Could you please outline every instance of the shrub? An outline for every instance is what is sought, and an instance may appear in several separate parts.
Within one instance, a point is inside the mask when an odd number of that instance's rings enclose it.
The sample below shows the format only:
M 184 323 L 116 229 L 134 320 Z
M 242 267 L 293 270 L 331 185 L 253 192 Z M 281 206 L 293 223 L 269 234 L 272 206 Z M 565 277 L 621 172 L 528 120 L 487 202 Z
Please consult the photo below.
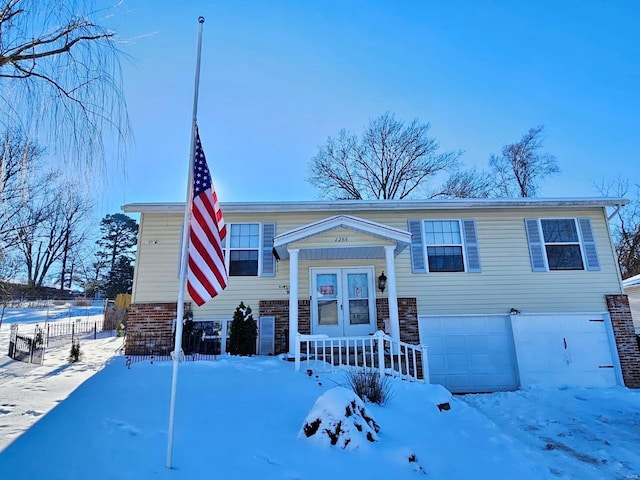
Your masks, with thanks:
M 124 333 L 124 327 L 121 321 L 118 321 L 116 328 L 116 336 L 118 337 L 122 337 Z
M 358 369 L 353 368 L 348 370 L 346 374 L 346 386 L 353 390 L 363 402 L 369 402 L 381 405 L 385 405 L 393 397 L 389 377 L 381 376 L 379 370 L 370 368 Z
M 83 354 L 80 348 L 80 345 L 78 340 L 77 339 L 73 339 L 68 360 L 72 363 L 78 362 L 81 358 Z
M 44 332 L 42 328 L 37 325 L 36 325 L 34 333 L 33 346 L 34 349 L 39 349 L 43 347 L 44 341 Z
M 227 346 L 227 350 L 230 354 L 247 356 L 256 354 L 257 324 L 252 315 L 252 311 L 250 307 L 241 302 L 235 311 L 231 325 L 229 341 Z
M 184 311 L 183 318 L 182 343 L 182 348 L 185 355 L 191 354 L 192 346 L 192 338 L 194 330 L 195 325 L 193 319 L 193 313 L 190 306 L 187 306 Z

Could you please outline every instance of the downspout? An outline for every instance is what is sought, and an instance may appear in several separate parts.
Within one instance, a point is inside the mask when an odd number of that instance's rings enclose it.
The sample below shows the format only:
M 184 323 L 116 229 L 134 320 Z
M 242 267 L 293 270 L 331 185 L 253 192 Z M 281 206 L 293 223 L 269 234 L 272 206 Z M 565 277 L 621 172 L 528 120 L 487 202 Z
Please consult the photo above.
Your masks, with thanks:
M 621 203 L 616 206 L 616 209 L 612 214 L 607 217 L 609 221 L 616 215 L 617 215 L 619 211 L 622 207 Z

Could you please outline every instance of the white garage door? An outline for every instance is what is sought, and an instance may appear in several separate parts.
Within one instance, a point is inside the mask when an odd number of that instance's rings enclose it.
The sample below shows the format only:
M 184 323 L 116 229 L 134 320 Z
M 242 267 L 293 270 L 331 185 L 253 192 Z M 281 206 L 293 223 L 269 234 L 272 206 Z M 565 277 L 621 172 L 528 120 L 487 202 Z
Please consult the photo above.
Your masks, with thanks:
M 431 383 L 441 384 L 453 393 L 487 392 L 518 389 L 517 369 L 509 316 L 505 315 L 469 315 L 465 316 L 420 316 L 420 341 L 428 346 L 428 354 L 430 378 Z
M 604 314 L 557 314 L 533 315 L 523 314 L 513 316 L 512 322 L 515 346 L 517 353 L 520 379 L 523 386 L 543 386 L 550 387 L 565 386 L 608 387 L 616 385 L 616 368 L 608 331 L 608 317 Z

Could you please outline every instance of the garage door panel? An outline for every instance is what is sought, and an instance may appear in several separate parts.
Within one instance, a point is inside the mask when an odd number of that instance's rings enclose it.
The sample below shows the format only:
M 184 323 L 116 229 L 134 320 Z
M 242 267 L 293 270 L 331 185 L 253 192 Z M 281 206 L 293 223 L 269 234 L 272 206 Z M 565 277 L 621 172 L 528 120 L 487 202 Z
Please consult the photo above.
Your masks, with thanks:
M 465 337 L 457 334 L 450 336 L 444 336 L 444 345 L 445 351 L 464 351 L 466 346 Z
M 607 317 L 603 314 L 567 314 L 541 315 L 516 315 L 513 319 L 514 340 L 518 357 L 519 373 L 522 385 L 607 387 L 616 385 L 617 381 L 614 360 L 607 328 Z
M 420 316 L 421 343 L 428 345 L 430 376 L 431 383 L 440 383 L 454 393 L 481 392 L 516 389 L 518 385 L 517 371 L 513 343 L 508 315 L 488 315 L 484 316 Z
M 469 372 L 469 367 L 466 355 L 460 354 L 450 354 L 445 356 L 447 374 L 465 374 Z

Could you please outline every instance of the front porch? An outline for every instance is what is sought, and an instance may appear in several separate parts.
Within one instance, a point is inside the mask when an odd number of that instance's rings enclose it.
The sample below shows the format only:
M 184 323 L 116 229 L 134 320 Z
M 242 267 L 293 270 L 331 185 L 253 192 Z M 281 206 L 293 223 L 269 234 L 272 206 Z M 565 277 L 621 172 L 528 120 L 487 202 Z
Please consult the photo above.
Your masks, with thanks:
M 286 322 L 276 320 L 276 332 L 288 331 L 288 352 L 292 354 L 296 334 L 323 334 L 334 337 L 367 335 L 381 329 L 397 342 L 403 339 L 396 275 L 396 256 L 411 244 L 411 232 L 372 221 L 347 215 L 338 215 L 305 225 L 280 234 L 273 239 L 273 252 L 278 260 L 288 260 L 289 300 L 286 308 L 288 317 Z M 416 335 L 408 340 L 418 342 L 416 313 L 415 329 L 411 329 Z M 380 287 L 376 281 L 384 276 L 386 285 Z M 260 314 L 267 315 L 266 310 L 261 303 Z
M 293 352 L 294 348 L 290 345 L 289 312 L 289 300 L 261 300 L 259 304 L 259 317 L 273 317 L 275 330 L 274 346 L 275 354 Z M 417 302 L 415 297 L 401 297 L 396 300 L 399 322 L 399 340 L 406 343 L 416 345 L 420 344 L 418 321 Z M 298 331 L 293 334 L 311 335 L 311 315 L 310 300 L 306 299 L 297 301 L 298 321 Z M 387 298 L 379 296 L 376 300 L 376 330 L 386 332 L 385 327 L 389 322 L 389 303 Z

